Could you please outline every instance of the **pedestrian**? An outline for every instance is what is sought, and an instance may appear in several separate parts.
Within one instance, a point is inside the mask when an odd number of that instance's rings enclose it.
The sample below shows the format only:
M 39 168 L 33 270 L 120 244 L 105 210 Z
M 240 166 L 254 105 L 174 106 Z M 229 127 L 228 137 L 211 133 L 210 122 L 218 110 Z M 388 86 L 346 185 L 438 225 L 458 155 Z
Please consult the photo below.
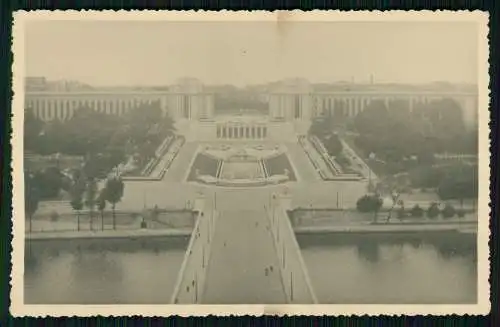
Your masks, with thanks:
M 273 267 L 272 264 L 269 268 L 272 273 L 273 271 Z
M 269 272 L 267 266 L 265 269 L 265 276 L 268 276 Z

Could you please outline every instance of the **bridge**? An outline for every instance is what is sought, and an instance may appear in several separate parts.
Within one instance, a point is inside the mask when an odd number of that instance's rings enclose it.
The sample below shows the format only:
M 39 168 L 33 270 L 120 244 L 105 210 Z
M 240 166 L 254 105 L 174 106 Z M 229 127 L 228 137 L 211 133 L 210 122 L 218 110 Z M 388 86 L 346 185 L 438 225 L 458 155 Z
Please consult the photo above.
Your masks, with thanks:
M 199 213 L 172 296 L 171 303 L 178 304 L 283 304 L 289 303 L 302 304 L 312 304 L 317 302 L 301 253 L 286 212 L 289 208 L 291 200 L 290 196 L 257 190 L 235 190 L 226 189 L 207 196 L 199 197 L 196 201 L 196 206 Z

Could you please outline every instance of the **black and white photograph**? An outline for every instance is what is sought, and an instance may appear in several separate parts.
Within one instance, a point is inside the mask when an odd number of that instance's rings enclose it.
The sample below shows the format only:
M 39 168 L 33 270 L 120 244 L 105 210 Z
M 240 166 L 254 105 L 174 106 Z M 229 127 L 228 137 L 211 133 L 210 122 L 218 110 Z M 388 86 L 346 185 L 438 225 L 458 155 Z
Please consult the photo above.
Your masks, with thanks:
M 279 12 L 71 11 L 35 11 L 14 13 L 13 38 L 13 105 L 12 110 L 13 228 L 12 313 L 19 315 L 151 315 L 262 314 L 269 311 L 284 314 L 476 314 L 489 312 L 489 136 L 488 14 L 480 12 L 397 12 L 283 11 Z

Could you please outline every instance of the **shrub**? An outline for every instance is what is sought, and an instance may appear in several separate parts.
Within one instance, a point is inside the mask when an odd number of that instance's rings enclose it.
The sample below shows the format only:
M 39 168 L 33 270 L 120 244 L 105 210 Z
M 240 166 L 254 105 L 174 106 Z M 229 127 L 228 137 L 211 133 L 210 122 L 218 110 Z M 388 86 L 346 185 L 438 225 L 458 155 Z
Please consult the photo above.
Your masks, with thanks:
M 410 213 L 412 217 L 418 218 L 423 217 L 424 213 L 424 210 L 417 204 L 411 209 Z
M 375 195 L 364 195 L 363 197 L 359 198 L 356 204 L 357 210 L 361 212 L 375 212 L 379 210 L 381 208 L 382 204 L 382 199 Z
M 437 202 L 436 204 L 435 202 L 431 204 L 427 210 L 427 217 L 431 219 L 433 219 L 437 218 L 440 212 Z
M 463 218 L 465 215 L 465 210 L 461 209 L 457 209 L 459 210 L 456 210 L 456 213 L 458 217 Z
M 456 209 L 450 204 L 446 204 L 445 208 L 443 209 L 441 213 L 444 219 L 445 218 L 449 218 L 453 217 L 456 213 Z

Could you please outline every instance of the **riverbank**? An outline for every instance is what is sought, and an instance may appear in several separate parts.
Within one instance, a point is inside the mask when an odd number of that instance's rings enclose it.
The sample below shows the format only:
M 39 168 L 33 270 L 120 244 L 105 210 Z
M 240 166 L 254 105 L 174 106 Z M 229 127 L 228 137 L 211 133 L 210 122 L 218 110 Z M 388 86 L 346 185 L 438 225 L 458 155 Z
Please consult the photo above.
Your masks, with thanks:
M 450 223 L 369 223 L 363 224 L 341 225 L 306 226 L 295 226 L 293 231 L 297 234 L 314 234 L 337 233 L 401 233 L 452 232 L 467 234 L 477 234 L 477 221 L 464 221 L 466 222 Z
M 128 238 L 133 239 L 141 238 L 164 237 L 179 237 L 190 236 L 192 232 L 192 229 L 185 228 L 187 229 L 145 229 L 123 230 L 115 230 L 93 231 L 88 230 L 84 231 L 63 231 L 25 233 L 25 238 L 27 241 L 46 240 L 62 240 L 66 239 L 70 240 L 75 239 L 124 239 Z

